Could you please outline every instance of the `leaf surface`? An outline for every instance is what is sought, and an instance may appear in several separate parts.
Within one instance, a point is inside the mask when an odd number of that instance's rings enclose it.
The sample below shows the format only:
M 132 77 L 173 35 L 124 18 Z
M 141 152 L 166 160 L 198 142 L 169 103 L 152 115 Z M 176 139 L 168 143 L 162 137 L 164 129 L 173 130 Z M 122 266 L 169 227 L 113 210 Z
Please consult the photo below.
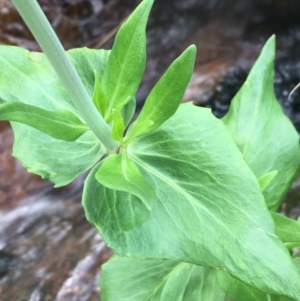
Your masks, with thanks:
M 275 40 L 274 35 L 268 41 L 264 47 L 257 61 L 253 67 L 246 81 L 233 100 L 228 113 L 223 120 L 247 163 L 258 178 L 274 170 L 279 172 L 268 186 L 263 193 L 268 206 L 271 210 L 276 211 L 280 204 L 282 199 L 297 173 L 300 162 L 299 137 L 297 132 L 290 121 L 283 112 L 275 97 L 273 86 L 274 76 Z
M 37 174 L 55 183 L 56 187 L 62 186 L 71 182 L 76 176 L 92 167 L 104 155 L 104 149 L 99 141 L 91 131 L 86 132 L 73 142 L 64 141 L 55 139 L 29 126 L 12 122 L 15 139 L 13 153 L 30 172 Z M 34 106 L 47 111 L 66 110 L 80 118 L 78 113 L 60 81 L 46 58 L 42 53 L 31 52 L 14 46 L 0 46 L 0 103 L 20 102 L 26 105 Z M 68 53 L 90 96 L 92 97 L 95 82 L 94 71 L 96 69 L 101 79 L 107 61 L 109 52 L 98 50 L 90 50 L 86 48 L 70 50 Z
M 250 170 L 222 122 L 213 116 L 210 110 L 195 107 L 191 104 L 185 104 L 180 106 L 178 111 L 156 131 L 137 138 L 130 143 L 127 150 L 128 157 L 136 163 L 147 181 L 155 189 L 156 197 L 151 211 L 144 223 L 137 223 L 123 216 L 126 211 L 131 218 L 129 197 L 99 184 L 92 175 L 86 180 L 83 197 L 83 202 L 88 220 L 96 226 L 109 246 L 121 255 L 140 258 L 177 260 L 226 270 L 232 275 L 250 285 L 267 292 L 271 292 L 298 298 L 300 294 L 300 277 L 286 249 L 275 233 L 274 224 L 266 206 L 256 178 Z M 135 216 L 141 210 L 136 208 Z

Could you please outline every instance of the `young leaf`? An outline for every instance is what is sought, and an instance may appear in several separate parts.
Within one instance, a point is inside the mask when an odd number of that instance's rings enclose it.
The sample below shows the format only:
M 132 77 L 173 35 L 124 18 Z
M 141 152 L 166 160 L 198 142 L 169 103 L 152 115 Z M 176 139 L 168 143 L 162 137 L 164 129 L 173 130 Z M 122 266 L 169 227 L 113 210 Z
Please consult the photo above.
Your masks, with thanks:
M 297 173 L 300 162 L 299 135 L 290 121 L 283 112 L 275 97 L 273 86 L 274 74 L 275 42 L 275 38 L 273 35 L 268 41 L 264 47 L 257 61 L 254 65 L 246 81 L 233 100 L 228 113 L 223 120 L 240 150 L 245 160 L 251 169 L 258 178 L 274 170 L 278 171 L 277 175 L 268 186 L 263 193 L 267 204 L 270 210 L 277 211 L 282 199 Z
M 220 288 L 215 277 L 216 271 L 203 267 L 182 262 L 167 260 L 143 260 L 139 259 L 114 256 L 108 263 L 104 264 L 100 281 L 101 290 L 103 299 L 107 301 L 128 301 L 154 301 L 158 300 L 167 301 L 226 301 L 225 294 Z
M 8 102 L 0 105 L 0 120 L 6 120 L 13 121 L 21 123 L 26 124 L 39 130 L 54 138 L 66 141 L 74 141 L 89 129 L 76 115 L 71 112 L 67 110 L 57 110 L 52 112 L 40 108 L 35 106 L 24 104 L 20 102 Z
M 113 113 L 113 118 L 112 133 L 112 137 L 116 140 L 122 142 L 123 140 L 124 127 L 124 123 L 123 119 L 121 115 L 118 111 L 114 110 Z
M 120 194 L 99 184 L 92 176 L 87 179 L 84 190 L 83 203 L 88 220 L 97 227 L 105 241 L 120 255 L 138 258 L 167 259 L 187 262 L 227 270 L 230 274 L 244 282 L 263 291 L 290 296 L 299 300 L 300 292 L 300 277 L 293 264 L 287 250 L 275 233 L 273 221 L 267 209 L 256 178 L 245 162 L 223 123 L 212 115 L 210 109 L 198 108 L 189 103 L 180 106 L 177 112 L 156 131 L 139 137 L 131 142 L 127 148 L 128 157 L 138 166 L 146 180 L 156 192 L 156 198 L 148 217 L 142 225 L 127 220 L 126 229 L 120 224 L 124 214 L 131 214 L 132 209 Z
M 142 174 L 136 164 L 131 160 L 127 157 L 126 152 L 118 155 L 111 155 L 102 162 L 96 174 L 97 181 L 106 187 L 117 190 L 123 191 L 134 195 L 140 199 L 144 205 L 145 209 L 149 211 L 151 210 L 152 204 L 155 198 L 155 191 L 144 178 Z
M 95 83 L 94 90 L 92 98 L 93 102 L 100 113 L 103 117 L 105 114 L 105 112 L 107 104 L 106 96 L 102 90 L 98 72 L 96 71 L 98 70 L 94 70 L 95 76 Z
M 264 191 L 278 173 L 278 171 L 272 171 L 258 178 L 258 181 L 262 192 Z
M 296 247 L 300 247 L 300 223 L 288 217 L 278 213 L 274 212 L 272 212 L 272 216 L 275 223 L 276 232 L 279 237 L 284 243 L 288 249 L 292 249 Z
M 113 47 L 110 54 L 107 67 L 102 78 L 102 88 L 107 98 L 108 104 L 106 111 L 105 118 L 107 119 L 111 113 L 112 109 L 116 109 L 121 103 L 125 104 L 125 100 L 129 101 L 133 97 L 134 97 L 139 86 L 144 72 L 146 61 L 146 38 L 145 31 L 149 13 L 153 3 L 153 0 L 144 0 L 121 27 L 116 36 Z
M 42 177 L 54 182 L 56 187 L 64 186 L 72 181 L 80 174 L 91 168 L 104 155 L 104 148 L 100 142 L 91 131 L 87 131 L 75 141 L 69 142 L 56 139 L 41 132 L 32 127 L 23 124 L 12 122 L 15 139 L 13 150 L 13 155 L 19 159 L 22 163 L 30 172 L 41 175 Z M 4 103 L 19 102 L 38 107 L 47 111 L 64 110 L 70 111 L 77 116 L 79 115 L 72 102 L 50 64 L 44 54 L 40 53 L 33 53 L 21 48 L 10 46 L 0 46 L 0 98 Z M 92 50 L 85 48 L 67 51 L 88 92 L 92 96 L 94 85 L 94 70 L 95 68 L 101 77 L 107 61 L 109 52 L 102 50 Z
M 176 111 L 182 99 L 183 95 L 192 75 L 195 60 L 196 48 L 193 44 L 178 58 L 174 61 L 159 81 L 152 90 L 147 98 L 142 110 L 130 129 L 128 134 L 125 140 L 127 144 L 136 137 L 154 130 L 157 128 L 173 115 Z

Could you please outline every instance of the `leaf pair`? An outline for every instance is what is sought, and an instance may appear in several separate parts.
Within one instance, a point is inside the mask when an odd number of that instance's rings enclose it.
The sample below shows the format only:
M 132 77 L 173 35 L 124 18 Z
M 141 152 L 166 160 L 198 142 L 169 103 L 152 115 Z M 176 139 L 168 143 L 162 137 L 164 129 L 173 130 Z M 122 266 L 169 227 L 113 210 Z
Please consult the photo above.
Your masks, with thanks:
M 145 69 L 146 61 L 146 34 L 145 32 L 148 16 L 154 0 L 148 0 L 141 3 L 135 11 L 121 27 L 115 38 L 114 44 L 109 57 L 106 68 L 101 76 L 95 71 L 95 82 L 93 95 L 92 99 L 98 110 L 108 123 L 113 122 L 113 137 L 117 140 L 122 141 L 124 129 L 132 117 L 135 109 L 135 102 L 134 98 L 141 81 Z M 123 123 L 120 119 L 120 113 L 122 113 Z
M 98 75 L 95 74 L 96 83 L 93 98 L 94 102 L 98 109 L 106 118 L 108 122 L 113 121 L 112 128 L 112 137 L 121 142 L 122 147 L 125 147 L 135 138 L 139 136 L 155 130 L 173 115 L 176 111 L 191 77 L 195 60 L 196 50 L 195 46 L 189 47 L 179 58 L 175 60 L 152 90 L 148 97 L 142 110 L 137 119 L 130 128 L 123 143 L 123 137 L 125 126 L 120 110 L 136 92 L 139 85 L 145 68 L 146 52 L 146 46 L 145 29 L 148 17 L 153 1 L 147 0 L 142 2 L 130 17 L 122 26 L 118 33 L 105 70 L 101 85 Z M 150 191 L 150 185 L 144 180 L 139 168 L 124 152 L 123 148 L 120 149 L 124 156 L 111 156 L 104 161 L 100 166 L 96 176 L 97 180 L 103 185 L 109 188 L 128 192 L 140 198 L 149 211 L 151 202 L 155 193 Z M 139 186 L 146 192 L 141 195 Z M 122 182 L 122 186 L 117 185 Z M 110 171 L 114 171 L 113 175 Z M 132 185 L 134 181 L 136 184 Z
M 93 96 L 93 100 L 98 110 L 105 118 L 109 122 L 113 121 L 112 136 L 126 146 L 136 137 L 154 130 L 174 114 L 178 107 L 192 74 L 195 58 L 196 51 L 195 46 L 189 47 L 178 59 L 174 61 L 166 72 L 150 93 L 139 116 L 130 129 L 123 143 L 123 135 L 127 122 L 122 121 L 120 111 L 135 95 L 140 84 L 144 72 L 146 61 L 146 37 L 145 32 L 148 16 L 154 0 L 147 0 L 142 2 L 134 12 L 121 27 L 116 36 L 115 41 L 100 83 L 99 75 L 95 72 L 95 86 Z

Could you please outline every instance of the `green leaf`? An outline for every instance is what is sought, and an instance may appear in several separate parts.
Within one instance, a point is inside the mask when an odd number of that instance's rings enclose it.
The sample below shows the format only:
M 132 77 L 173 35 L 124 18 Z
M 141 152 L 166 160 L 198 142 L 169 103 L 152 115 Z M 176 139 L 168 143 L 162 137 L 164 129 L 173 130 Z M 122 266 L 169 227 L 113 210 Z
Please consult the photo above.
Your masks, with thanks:
M 219 271 L 215 274 L 219 285 L 226 294 L 227 295 L 231 298 L 236 301 L 270 301 L 270 295 L 265 293 L 250 286 L 232 277 L 227 273 L 225 272 Z
M 130 193 L 140 198 L 144 205 L 146 209 L 150 211 L 152 206 L 153 201 L 155 197 L 155 191 L 144 178 L 136 164 L 131 160 L 127 157 L 126 152 L 118 155 L 111 155 L 103 161 L 98 170 L 96 174 L 96 178 L 98 182 L 105 186 L 109 188 L 126 192 Z
M 54 182 L 56 187 L 62 186 L 69 183 L 80 174 L 91 168 L 94 164 L 98 162 L 104 153 L 104 149 L 99 141 L 91 131 L 87 131 L 75 141 L 69 142 L 55 139 L 29 126 L 14 122 L 12 122 L 15 139 L 13 150 L 13 155 L 19 159 L 22 163 L 30 172 L 41 175 L 42 177 Z M 66 110 L 79 117 L 78 113 L 69 97 L 46 57 L 41 53 L 34 53 L 17 47 L 9 46 L 0 46 L 0 98 L 4 103 L 17 102 L 34 106 L 47 111 Z M 95 82 L 94 71 L 96 69 L 101 79 L 107 61 L 109 52 L 101 50 L 91 50 L 84 48 L 71 50 L 68 53 L 76 68 L 90 96 L 92 97 Z
M 60 109 L 52 112 L 30 105 L 24 104 L 20 102 L 11 102 L 0 105 L 0 120 L 6 120 L 13 121 L 21 123 L 26 124 L 39 130 L 54 138 L 66 141 L 74 141 L 89 129 L 76 115 L 69 111 Z
M 278 171 L 272 171 L 258 178 L 258 181 L 262 192 L 264 191 L 278 173 Z
M 107 102 L 106 97 L 103 91 L 102 90 L 98 72 L 96 71 L 98 70 L 94 70 L 95 76 L 95 83 L 94 90 L 92 98 L 93 102 L 100 113 L 103 117 L 105 115 L 105 111 L 107 106 Z
M 142 110 L 137 119 L 130 129 L 126 139 L 127 144 L 136 137 L 154 130 L 157 128 L 173 115 L 176 111 L 182 99 L 183 95 L 192 75 L 196 53 L 196 47 L 192 45 L 178 58 L 174 61 L 159 81 L 152 90 L 147 98 Z
M 102 298 L 107 301 L 155 301 L 159 300 L 166 301 L 225 301 L 225 295 L 218 285 L 214 270 L 182 262 L 167 260 L 142 260 L 138 259 L 115 256 L 103 265 L 100 282 Z
M 143 75 L 146 63 L 146 36 L 145 31 L 149 13 L 153 3 L 153 0 L 144 0 L 130 16 L 124 24 L 120 28 L 116 36 L 113 47 L 110 54 L 107 67 L 105 70 L 102 80 L 102 88 L 108 100 L 108 106 L 104 117 L 108 120 L 113 108 L 116 109 L 121 104 L 129 100 L 134 97 L 139 86 Z
M 123 141 L 124 125 L 123 119 L 121 115 L 118 111 L 114 110 L 113 113 L 113 117 L 112 134 L 112 138 L 113 138 L 118 141 L 122 142 Z
M 300 162 L 299 137 L 291 122 L 283 112 L 275 97 L 273 86 L 274 74 L 275 42 L 275 38 L 273 35 L 269 40 L 264 47 L 257 61 L 251 71 L 246 81 L 233 100 L 228 113 L 223 120 L 240 150 L 245 160 L 251 169 L 258 178 L 274 170 L 278 171 L 277 175 L 268 186 L 263 193 L 268 206 L 271 210 L 276 211 L 281 203 L 282 199 L 297 173 Z
M 142 224 L 137 224 L 129 218 L 143 213 L 144 208 L 135 208 L 135 214 L 131 214 L 132 207 L 128 205 L 128 197 L 101 185 L 91 176 L 86 180 L 83 198 L 83 203 L 88 220 L 95 225 L 109 246 L 121 255 L 139 258 L 177 260 L 227 270 L 230 274 L 248 284 L 261 290 L 294 297 L 299 300 L 300 292 L 300 277 L 291 260 L 289 253 L 275 233 L 273 221 L 266 206 L 256 178 L 243 159 L 241 154 L 221 121 L 214 117 L 209 109 L 198 108 L 189 103 L 181 105 L 178 111 L 156 131 L 139 137 L 131 142 L 126 150 L 129 158 L 137 164 L 147 182 L 155 189 L 156 197 L 148 217 Z
M 278 213 L 274 212 L 272 212 L 272 216 L 275 223 L 275 226 L 276 232 L 279 237 L 284 243 L 288 249 L 292 249 L 296 247 L 300 247 L 300 223 L 288 217 Z

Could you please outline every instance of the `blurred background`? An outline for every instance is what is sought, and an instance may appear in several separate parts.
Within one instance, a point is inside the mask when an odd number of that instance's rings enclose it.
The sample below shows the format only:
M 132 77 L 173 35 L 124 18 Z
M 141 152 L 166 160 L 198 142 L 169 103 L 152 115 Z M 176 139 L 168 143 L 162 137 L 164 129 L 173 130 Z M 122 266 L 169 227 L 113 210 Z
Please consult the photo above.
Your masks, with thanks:
M 288 98 L 289 93 L 300 81 L 300 0 L 236 0 L 156 0 L 150 16 L 147 32 L 148 62 L 144 78 L 137 96 L 139 109 L 150 90 L 172 61 L 190 44 L 197 44 L 198 51 L 195 69 L 192 79 L 183 101 L 193 100 L 196 105 L 210 107 L 218 118 L 227 112 L 230 101 L 242 84 L 265 42 L 272 34 L 276 34 L 277 46 L 275 89 L 277 97 L 286 113 L 292 120 L 297 129 L 300 130 L 300 89 Z M 70 185 L 61 189 L 53 189 L 53 185 L 29 173 L 11 156 L 13 136 L 8 123 L 0 122 L 0 301 L 53 301 L 90 301 L 99 300 L 101 293 L 98 284 L 101 264 L 108 260 L 112 253 L 105 245 L 96 231 L 86 220 L 80 203 L 82 186 L 85 175 L 81 176 Z M 140 1 L 134 0 L 38 0 L 65 48 L 83 47 L 111 49 L 116 31 Z M 39 47 L 13 7 L 9 0 L 0 0 L 0 44 L 19 45 L 30 50 L 39 51 Z M 300 215 L 300 181 L 296 181 L 283 204 L 282 210 L 293 218 Z

